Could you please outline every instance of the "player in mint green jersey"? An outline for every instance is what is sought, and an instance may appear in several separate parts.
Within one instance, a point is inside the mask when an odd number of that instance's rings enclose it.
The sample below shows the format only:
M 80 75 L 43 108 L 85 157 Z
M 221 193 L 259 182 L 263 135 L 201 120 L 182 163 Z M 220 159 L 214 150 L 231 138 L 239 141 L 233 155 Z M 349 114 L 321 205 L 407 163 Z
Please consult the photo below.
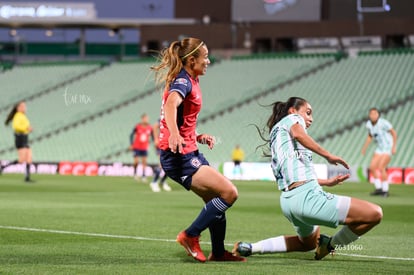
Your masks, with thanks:
M 312 162 L 312 151 L 325 158 L 330 163 L 336 165 L 340 164 L 348 169 L 348 164 L 341 158 L 332 154 L 323 148 L 308 135 L 306 130 L 313 122 L 311 105 L 304 99 L 292 96 L 287 102 L 274 102 L 273 107 L 273 112 L 267 123 L 270 135 L 269 142 L 271 154 L 271 166 L 279 188 L 282 192 L 280 198 L 280 204 L 284 215 L 291 222 L 297 235 L 278 236 L 253 243 L 240 242 L 236 243 L 232 252 L 236 255 L 248 256 L 257 253 L 270 253 L 300 251 L 309 251 L 316 248 L 315 259 L 319 260 L 335 250 L 335 247 L 344 246 L 356 240 L 380 222 L 382 218 L 382 210 L 379 206 L 372 203 L 354 198 L 332 194 L 324 191 L 321 186 L 333 186 L 342 182 L 349 178 L 349 174 L 336 176 L 325 180 L 317 178 Z M 335 228 L 340 224 L 344 226 L 331 237 L 320 234 L 319 225 Z
M 368 129 L 368 135 L 361 152 L 364 156 L 366 151 L 373 138 L 376 143 L 377 147 L 371 161 L 369 168 L 370 172 L 374 179 L 375 191 L 370 194 L 373 195 L 381 195 L 385 197 L 389 197 L 389 188 L 388 177 L 386 169 L 391 159 L 391 156 L 396 153 L 397 134 L 390 122 L 380 117 L 380 113 L 378 109 L 372 107 L 369 112 L 369 119 L 366 124 L 366 128 Z

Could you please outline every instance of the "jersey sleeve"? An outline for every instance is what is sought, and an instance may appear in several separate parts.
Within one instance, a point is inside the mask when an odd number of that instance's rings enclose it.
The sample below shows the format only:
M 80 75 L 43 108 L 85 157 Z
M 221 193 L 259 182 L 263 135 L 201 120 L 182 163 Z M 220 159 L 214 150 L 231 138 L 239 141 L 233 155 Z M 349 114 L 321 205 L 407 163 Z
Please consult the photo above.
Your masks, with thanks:
M 176 78 L 171 86 L 170 85 L 169 93 L 174 92 L 174 91 L 177 92 L 184 98 L 192 91 L 192 86 L 191 82 L 188 78 L 184 77 L 180 77 Z
M 388 121 L 384 119 L 383 122 L 383 127 L 384 131 L 388 131 L 387 132 L 391 130 L 393 128 L 392 124 Z
M 304 120 L 301 116 L 296 114 L 292 114 L 290 117 L 290 121 L 291 121 L 289 128 L 295 124 L 300 124 L 305 130 L 306 132 L 306 125 Z

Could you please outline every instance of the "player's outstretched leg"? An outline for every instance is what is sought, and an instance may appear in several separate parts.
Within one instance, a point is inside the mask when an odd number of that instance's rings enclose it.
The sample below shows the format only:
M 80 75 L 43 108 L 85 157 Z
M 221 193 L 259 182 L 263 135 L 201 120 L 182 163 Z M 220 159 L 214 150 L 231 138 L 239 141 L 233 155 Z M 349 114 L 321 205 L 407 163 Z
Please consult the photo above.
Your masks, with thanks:
M 251 255 L 252 255 L 252 247 L 251 243 L 243 242 L 238 242 L 236 243 L 235 243 L 233 248 L 232 251 L 233 255 L 247 257 Z
M 357 240 L 361 236 L 370 230 L 380 222 L 383 216 L 381 207 L 372 203 L 355 198 L 351 198 L 349 210 L 345 221 L 345 225 L 336 233 L 330 239 L 328 236 L 322 235 L 319 239 L 319 243 L 315 255 L 315 259 L 320 260 L 334 250 L 335 247 L 349 244 Z

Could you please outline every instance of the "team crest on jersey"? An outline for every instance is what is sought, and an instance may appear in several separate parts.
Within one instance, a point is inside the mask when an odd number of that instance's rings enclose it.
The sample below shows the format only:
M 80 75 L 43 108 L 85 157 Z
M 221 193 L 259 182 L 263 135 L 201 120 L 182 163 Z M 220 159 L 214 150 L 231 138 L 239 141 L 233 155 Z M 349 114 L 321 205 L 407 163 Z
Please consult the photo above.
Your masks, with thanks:
M 178 84 L 186 86 L 188 85 L 188 80 L 184 78 L 177 78 L 174 83 L 174 84 Z
M 198 168 L 202 165 L 201 164 L 200 160 L 196 157 L 195 157 L 190 160 L 192 161 L 190 161 L 192 166 L 196 168 Z

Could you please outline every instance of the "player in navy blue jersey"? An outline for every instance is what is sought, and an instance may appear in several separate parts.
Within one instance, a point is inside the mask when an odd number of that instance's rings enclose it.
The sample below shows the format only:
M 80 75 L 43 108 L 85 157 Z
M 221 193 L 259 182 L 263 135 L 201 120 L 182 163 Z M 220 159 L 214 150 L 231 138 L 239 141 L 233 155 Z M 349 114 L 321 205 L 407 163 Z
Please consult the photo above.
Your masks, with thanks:
M 202 40 L 195 38 L 186 38 L 180 41 L 176 41 L 160 53 L 160 63 L 151 69 L 156 72 L 157 79 L 165 85 L 161 106 L 159 145 L 161 152 L 160 159 L 162 167 L 168 176 L 188 190 L 192 191 L 206 202 L 199 215 L 187 229 L 178 234 L 177 240 L 185 249 L 188 254 L 198 261 L 203 262 L 207 260 L 199 244 L 200 233 L 209 228 L 212 245 L 212 253 L 207 258 L 211 261 L 246 261 L 243 257 L 234 256 L 224 248 L 224 242 L 226 230 L 226 210 L 232 206 L 238 197 L 237 189 L 234 184 L 216 170 L 209 166 L 208 162 L 198 150 L 197 142 L 207 145 L 211 150 L 214 146 L 215 142 L 214 136 L 196 133 L 197 118 L 202 106 L 202 95 L 199 83 L 199 76 L 205 74 L 210 61 L 208 55 L 208 48 Z

